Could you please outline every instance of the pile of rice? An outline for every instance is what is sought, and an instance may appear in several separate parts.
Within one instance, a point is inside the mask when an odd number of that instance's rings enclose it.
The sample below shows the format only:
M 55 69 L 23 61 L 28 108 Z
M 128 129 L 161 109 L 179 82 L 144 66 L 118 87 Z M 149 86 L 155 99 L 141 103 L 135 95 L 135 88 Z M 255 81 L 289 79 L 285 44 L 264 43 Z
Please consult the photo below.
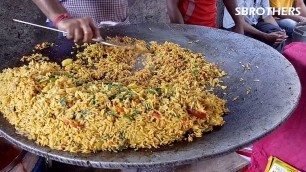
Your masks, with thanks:
M 221 85 L 219 78 L 226 74 L 217 68 L 215 64 L 207 62 L 201 54 L 192 52 L 175 44 L 167 42 L 162 44 L 151 42 L 149 50 L 143 52 L 146 58 L 143 69 L 133 72 L 139 52 L 134 49 L 125 49 L 116 47 L 104 46 L 100 44 L 86 44 L 82 46 L 83 50 L 79 52 L 74 60 L 69 58 L 63 61 L 61 65 L 48 61 L 47 57 L 35 54 L 24 58 L 29 60 L 29 64 L 20 67 L 5 69 L 0 74 L 0 111 L 9 122 L 16 127 L 16 131 L 43 146 L 48 146 L 53 149 L 74 152 L 90 153 L 103 150 L 118 151 L 129 148 L 137 149 L 142 148 L 157 148 L 163 145 L 167 145 L 177 141 L 185 140 L 192 141 L 194 137 L 201 137 L 204 132 L 212 131 L 214 126 L 222 126 L 224 122 L 222 115 L 228 111 L 225 106 L 226 101 L 219 98 L 211 92 L 211 89 Z M 146 45 L 144 41 L 126 37 L 122 38 L 108 38 L 113 41 L 118 41 L 128 44 L 134 44 L 145 49 Z

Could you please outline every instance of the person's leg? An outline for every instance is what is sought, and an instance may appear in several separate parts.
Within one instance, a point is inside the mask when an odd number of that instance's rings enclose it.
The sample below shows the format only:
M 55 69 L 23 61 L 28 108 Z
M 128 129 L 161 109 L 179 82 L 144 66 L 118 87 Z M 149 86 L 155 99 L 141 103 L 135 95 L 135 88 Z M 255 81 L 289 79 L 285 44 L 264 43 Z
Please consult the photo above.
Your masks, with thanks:
M 266 33 L 270 33 L 279 31 L 283 30 L 281 28 L 272 24 L 263 22 L 258 22 L 260 23 L 257 23 L 254 27 L 259 30 Z M 269 45 L 274 48 L 280 52 L 282 52 L 285 44 L 284 42 L 279 44 L 274 44 L 274 42 L 270 42 L 265 40 L 259 39 L 257 39 Z
M 297 24 L 297 22 L 293 20 L 289 19 L 276 19 L 276 21 L 278 24 L 280 28 L 284 29 L 289 37 L 292 37 L 293 33 L 294 30 Z

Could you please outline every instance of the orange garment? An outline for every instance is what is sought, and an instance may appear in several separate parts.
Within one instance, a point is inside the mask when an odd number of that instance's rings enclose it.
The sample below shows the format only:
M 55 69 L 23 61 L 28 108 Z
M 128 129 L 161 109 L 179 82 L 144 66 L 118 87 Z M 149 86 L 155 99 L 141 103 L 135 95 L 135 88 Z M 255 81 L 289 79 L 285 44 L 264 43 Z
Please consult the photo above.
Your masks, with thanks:
M 179 3 L 179 9 L 184 19 L 184 22 L 187 24 L 199 25 L 217 28 L 216 20 L 217 14 L 216 0 L 180 0 Z
M 293 7 L 294 0 L 270 0 L 270 5 L 271 7 L 280 8 L 288 8 Z

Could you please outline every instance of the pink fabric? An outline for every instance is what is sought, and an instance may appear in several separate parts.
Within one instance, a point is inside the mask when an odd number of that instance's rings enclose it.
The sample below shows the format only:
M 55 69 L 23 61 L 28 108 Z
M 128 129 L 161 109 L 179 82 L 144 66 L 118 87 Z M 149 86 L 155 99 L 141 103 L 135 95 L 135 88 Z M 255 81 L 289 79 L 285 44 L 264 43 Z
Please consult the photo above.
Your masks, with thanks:
M 306 171 L 306 43 L 293 43 L 285 47 L 285 50 L 283 54 L 294 66 L 300 78 L 302 86 L 302 92 L 301 99 L 297 108 L 290 118 L 282 125 L 276 130 L 269 135 L 264 138 L 253 145 L 253 153 L 252 155 L 250 171 L 255 172 L 263 172 L 267 164 L 268 159 L 270 155 L 277 157 L 303 171 Z

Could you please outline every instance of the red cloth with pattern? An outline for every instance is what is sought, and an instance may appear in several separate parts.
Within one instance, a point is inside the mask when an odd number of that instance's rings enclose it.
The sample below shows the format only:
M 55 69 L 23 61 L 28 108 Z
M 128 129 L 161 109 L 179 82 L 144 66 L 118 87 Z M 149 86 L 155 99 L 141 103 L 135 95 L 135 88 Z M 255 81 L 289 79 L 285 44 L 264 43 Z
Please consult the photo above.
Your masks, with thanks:
M 274 156 L 295 167 L 302 171 L 306 171 L 306 105 L 306 43 L 292 43 L 284 48 L 286 49 L 283 54 L 294 66 L 298 74 L 301 81 L 302 88 L 302 92 L 300 101 L 296 109 L 289 119 L 276 130 L 269 135 L 259 141 L 253 145 L 253 151 L 251 159 L 251 166 L 249 171 L 254 172 L 260 172 L 264 171 L 268 161 L 269 156 Z
M 205 26 L 216 28 L 217 26 L 216 21 L 217 13 L 216 0 L 180 0 L 179 3 L 179 8 L 182 15 L 186 24 L 200 25 Z
M 128 1 L 126 0 L 61 0 L 61 3 L 72 17 L 77 18 L 84 17 L 88 16 L 92 18 L 97 25 L 104 21 L 110 21 L 117 22 L 125 24 L 129 23 L 128 18 Z

